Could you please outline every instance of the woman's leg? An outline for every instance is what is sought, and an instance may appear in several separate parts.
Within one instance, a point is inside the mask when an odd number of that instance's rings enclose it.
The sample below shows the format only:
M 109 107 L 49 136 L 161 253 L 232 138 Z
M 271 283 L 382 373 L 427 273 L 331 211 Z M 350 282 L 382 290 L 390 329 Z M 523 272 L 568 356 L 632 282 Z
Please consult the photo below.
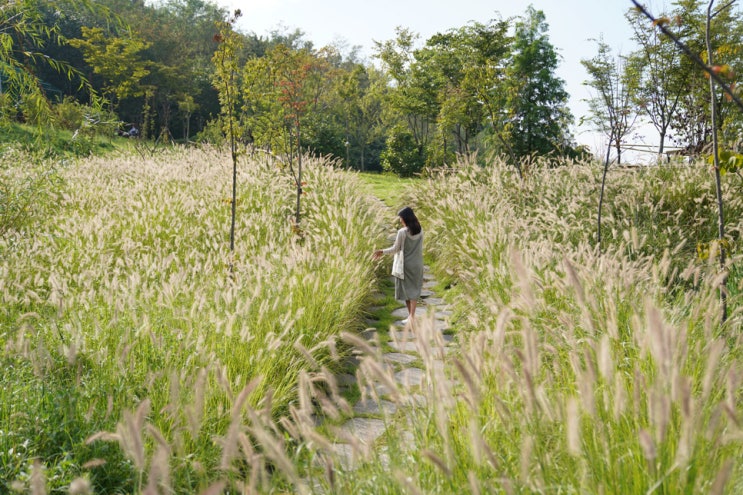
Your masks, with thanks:
M 417 303 L 417 300 L 409 300 L 411 301 L 406 301 L 406 305 L 408 306 L 409 316 L 409 322 L 411 323 L 411 327 L 414 327 L 415 321 L 415 315 Z

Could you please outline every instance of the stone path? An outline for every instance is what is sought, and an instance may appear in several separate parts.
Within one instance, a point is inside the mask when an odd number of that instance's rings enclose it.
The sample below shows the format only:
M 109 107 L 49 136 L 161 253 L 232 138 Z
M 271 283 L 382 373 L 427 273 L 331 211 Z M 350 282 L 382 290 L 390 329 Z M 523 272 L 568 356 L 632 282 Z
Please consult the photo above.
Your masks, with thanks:
M 420 393 L 423 387 L 432 387 L 441 380 L 445 380 L 445 356 L 456 344 L 448 333 L 450 329 L 449 320 L 451 313 L 447 304 L 432 291 L 438 284 L 426 266 L 424 276 L 424 289 L 416 311 L 416 328 L 412 329 L 400 321 L 409 315 L 403 303 L 391 313 L 397 319 L 387 331 L 380 331 L 372 327 L 362 332 L 364 342 L 358 342 L 354 350 L 356 367 L 355 376 L 346 375 L 337 378 L 340 385 L 347 387 L 358 386 L 361 397 L 352 407 L 353 415 L 338 426 L 328 427 L 335 438 L 332 449 L 343 467 L 348 469 L 373 451 L 384 452 L 384 446 L 379 444 L 380 438 L 388 428 L 396 427 L 396 435 L 412 435 L 405 430 L 405 421 L 400 409 L 426 405 L 425 395 Z M 377 322 L 373 320 L 368 320 L 369 325 Z

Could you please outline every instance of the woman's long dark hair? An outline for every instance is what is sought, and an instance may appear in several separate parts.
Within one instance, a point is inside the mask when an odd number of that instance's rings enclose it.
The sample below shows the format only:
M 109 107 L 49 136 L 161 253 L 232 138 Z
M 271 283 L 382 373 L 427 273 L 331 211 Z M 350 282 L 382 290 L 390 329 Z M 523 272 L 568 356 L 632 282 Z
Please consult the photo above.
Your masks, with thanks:
M 398 216 L 403 220 L 408 230 L 411 235 L 416 235 L 421 232 L 422 229 L 418 219 L 413 211 L 411 207 L 406 207 L 398 212 Z

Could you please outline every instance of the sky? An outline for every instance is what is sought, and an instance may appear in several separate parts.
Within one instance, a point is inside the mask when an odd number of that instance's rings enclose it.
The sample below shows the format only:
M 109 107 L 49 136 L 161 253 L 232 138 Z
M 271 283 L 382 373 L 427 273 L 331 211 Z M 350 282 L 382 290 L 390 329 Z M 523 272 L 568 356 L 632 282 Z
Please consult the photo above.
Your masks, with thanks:
M 627 54 L 636 48 L 631 39 L 633 31 L 623 15 L 634 5 L 628 0 L 359 0 L 216 0 L 217 4 L 232 10 L 239 8 L 243 12 L 237 28 L 266 37 L 271 31 L 300 29 L 316 48 L 339 42 L 361 46 L 361 56 L 371 63 L 374 41 L 394 40 L 396 26 L 404 27 L 419 34 L 421 45 L 433 34 L 459 28 L 472 21 L 485 23 L 492 19 L 507 18 L 524 14 L 529 5 L 544 12 L 549 29 L 547 35 L 562 58 L 556 74 L 566 82 L 565 87 L 570 95 L 569 105 L 577 124 L 580 118 L 588 114 L 588 106 L 584 100 L 591 98 L 591 92 L 584 82 L 589 78 L 580 61 L 595 56 L 597 51 L 596 39 L 601 38 L 612 47 L 615 54 Z M 605 152 L 605 138 L 586 127 L 575 126 L 572 130 L 577 142 L 588 146 L 591 150 L 600 155 Z M 655 14 L 663 3 L 644 0 L 644 4 Z M 634 139 L 651 144 L 654 138 L 648 135 Z

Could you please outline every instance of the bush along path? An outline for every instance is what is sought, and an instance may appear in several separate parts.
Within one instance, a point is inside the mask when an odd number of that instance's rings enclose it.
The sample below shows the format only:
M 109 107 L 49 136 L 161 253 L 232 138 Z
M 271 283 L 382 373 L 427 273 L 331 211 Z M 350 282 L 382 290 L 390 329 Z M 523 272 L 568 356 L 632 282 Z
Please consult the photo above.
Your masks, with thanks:
M 403 303 L 394 300 L 394 282 L 392 277 L 382 281 L 382 286 L 376 296 L 377 305 L 368 309 L 372 316 L 366 322 L 370 326 L 359 335 L 345 334 L 344 339 L 354 348 L 348 369 L 354 372 L 335 376 L 342 395 L 351 398 L 351 413 L 331 426 L 326 424 L 328 435 L 333 441 L 330 454 L 339 462 L 342 469 L 351 469 L 368 460 L 386 462 L 390 439 L 401 441 L 409 448 L 415 448 L 414 435 L 407 426 L 413 420 L 416 409 L 427 408 L 429 399 L 438 395 L 431 389 L 451 382 L 447 371 L 446 356 L 456 345 L 451 333 L 449 319 L 451 313 L 445 301 L 434 292 L 438 284 L 426 265 L 422 295 L 416 311 L 416 328 L 402 322 L 409 314 Z

